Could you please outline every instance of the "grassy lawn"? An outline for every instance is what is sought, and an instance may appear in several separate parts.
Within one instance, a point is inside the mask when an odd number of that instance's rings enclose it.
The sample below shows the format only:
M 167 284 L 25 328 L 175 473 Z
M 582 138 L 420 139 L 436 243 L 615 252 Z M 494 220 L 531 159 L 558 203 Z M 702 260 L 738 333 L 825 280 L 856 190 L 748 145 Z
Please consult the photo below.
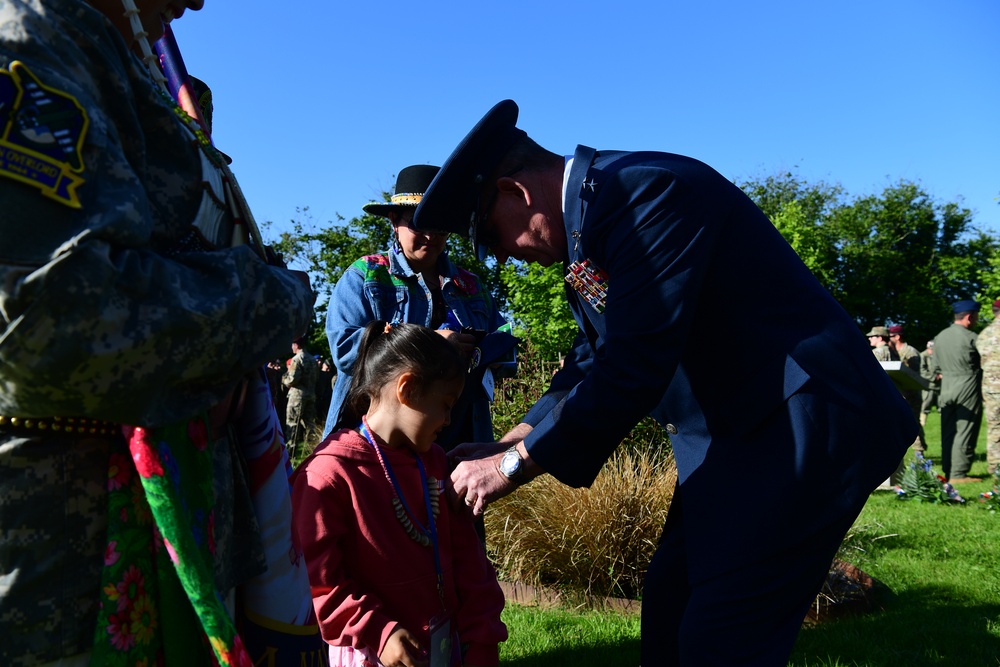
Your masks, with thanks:
M 919 667 L 926 666 L 975 667 L 1000 667 L 1000 517 L 977 506 L 978 493 L 991 489 L 989 480 L 980 484 L 960 485 L 959 492 L 969 501 L 963 506 L 941 505 L 897 500 L 892 492 L 875 492 L 855 526 L 866 539 L 853 562 L 889 588 L 881 612 L 833 621 L 802 630 L 789 663 L 796 667 Z M 639 665 L 639 619 L 635 615 L 557 610 L 509 605 L 503 615 L 512 637 L 500 649 L 503 665 L 589 667 L 612 665 Z M 935 411 L 927 422 L 928 455 L 940 473 L 940 425 Z M 984 425 L 971 475 L 986 478 Z

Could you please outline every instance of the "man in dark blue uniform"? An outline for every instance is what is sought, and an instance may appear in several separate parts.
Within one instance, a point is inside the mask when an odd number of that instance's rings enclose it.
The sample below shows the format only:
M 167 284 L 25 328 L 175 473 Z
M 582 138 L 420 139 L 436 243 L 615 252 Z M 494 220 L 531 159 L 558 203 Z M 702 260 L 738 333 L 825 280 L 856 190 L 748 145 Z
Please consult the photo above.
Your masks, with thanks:
M 455 492 L 476 512 L 543 471 L 572 486 L 588 486 L 621 440 L 648 413 L 670 433 L 680 479 L 660 545 L 648 569 L 643 596 L 642 665 L 785 665 L 806 610 L 822 583 L 839 544 L 873 489 L 893 471 L 917 431 L 908 407 L 859 334 L 858 326 L 820 285 L 764 215 L 738 188 L 706 165 L 684 156 L 652 152 L 597 152 L 583 145 L 566 157 L 542 149 L 516 127 L 518 107 L 509 99 L 492 108 L 451 154 L 417 208 L 414 222 L 469 235 L 480 250 L 491 249 L 501 263 L 510 257 L 547 265 L 566 262 L 569 302 L 584 336 L 546 394 L 500 443 L 469 446 L 452 476 Z M 736 368 L 717 353 L 731 342 L 733 326 L 754 355 Z M 755 481 L 751 497 L 737 503 L 725 488 L 735 478 Z

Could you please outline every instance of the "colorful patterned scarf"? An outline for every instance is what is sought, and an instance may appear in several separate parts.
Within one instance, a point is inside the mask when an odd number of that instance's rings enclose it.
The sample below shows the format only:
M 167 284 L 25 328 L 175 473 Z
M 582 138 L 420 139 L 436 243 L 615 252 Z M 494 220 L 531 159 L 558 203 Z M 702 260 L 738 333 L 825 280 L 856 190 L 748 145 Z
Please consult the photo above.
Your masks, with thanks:
M 326 664 L 326 653 L 314 615 L 305 565 L 291 535 L 290 466 L 263 370 L 248 381 L 243 410 L 233 429 L 248 473 L 252 501 L 260 531 L 268 570 L 241 587 L 238 612 L 239 633 L 215 586 L 213 565 L 216 553 L 213 472 L 208 422 L 204 416 L 176 425 L 152 429 L 125 427 L 126 441 L 117 440 L 110 455 L 108 479 L 108 538 L 101 590 L 101 608 L 91 656 L 91 665 L 140 667 L 212 665 L 250 667 L 254 657 L 266 656 L 271 665 Z
M 215 590 L 213 563 L 215 553 L 212 466 L 206 418 L 200 417 L 186 423 L 153 429 L 126 427 L 127 449 L 120 443 L 112 453 L 109 471 L 109 537 L 101 593 L 101 607 L 91 664 L 112 666 L 193 665 L 209 664 L 208 655 L 214 655 L 217 665 L 248 667 L 252 664 L 219 593 Z M 200 626 L 202 634 L 190 631 Z

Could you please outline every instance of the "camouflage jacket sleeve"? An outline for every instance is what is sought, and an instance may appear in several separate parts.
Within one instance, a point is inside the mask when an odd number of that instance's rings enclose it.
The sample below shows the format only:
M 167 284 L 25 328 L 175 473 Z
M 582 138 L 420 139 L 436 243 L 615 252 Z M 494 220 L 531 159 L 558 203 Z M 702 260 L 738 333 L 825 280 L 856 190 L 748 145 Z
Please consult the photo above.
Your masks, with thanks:
M 302 390 L 307 395 L 315 393 L 318 371 L 318 366 L 314 357 L 300 351 L 293 357 L 281 382 L 286 387 Z
M 249 371 L 284 353 L 292 339 L 305 331 L 312 314 L 309 288 L 287 271 L 265 264 L 248 246 L 229 248 L 208 241 L 193 227 L 212 219 L 204 228 L 233 228 L 225 203 L 205 193 L 207 171 L 202 153 L 121 39 L 99 14 L 78 1 L 44 0 L 48 13 L 36 16 L 22 6 L 0 3 L 0 85 L 10 116 L 0 112 L 0 124 L 27 110 L 19 89 L 40 90 L 61 113 L 49 118 L 68 139 L 65 155 L 49 161 L 79 181 L 65 198 L 54 197 L 35 181 L 0 171 L 0 414 L 29 417 L 83 416 L 141 425 L 164 423 L 188 416 L 217 402 Z M 10 133 L 4 141 L 27 141 Z

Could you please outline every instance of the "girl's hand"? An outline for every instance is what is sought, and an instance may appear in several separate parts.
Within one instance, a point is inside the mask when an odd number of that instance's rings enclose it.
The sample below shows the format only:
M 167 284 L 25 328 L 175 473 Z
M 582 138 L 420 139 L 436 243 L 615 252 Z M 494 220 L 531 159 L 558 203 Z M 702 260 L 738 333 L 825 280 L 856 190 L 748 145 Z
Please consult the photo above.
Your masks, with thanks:
M 379 656 L 379 661 L 386 667 L 427 667 L 428 661 L 423 657 L 427 654 L 420 646 L 416 638 L 408 631 L 400 626 L 391 634 Z

